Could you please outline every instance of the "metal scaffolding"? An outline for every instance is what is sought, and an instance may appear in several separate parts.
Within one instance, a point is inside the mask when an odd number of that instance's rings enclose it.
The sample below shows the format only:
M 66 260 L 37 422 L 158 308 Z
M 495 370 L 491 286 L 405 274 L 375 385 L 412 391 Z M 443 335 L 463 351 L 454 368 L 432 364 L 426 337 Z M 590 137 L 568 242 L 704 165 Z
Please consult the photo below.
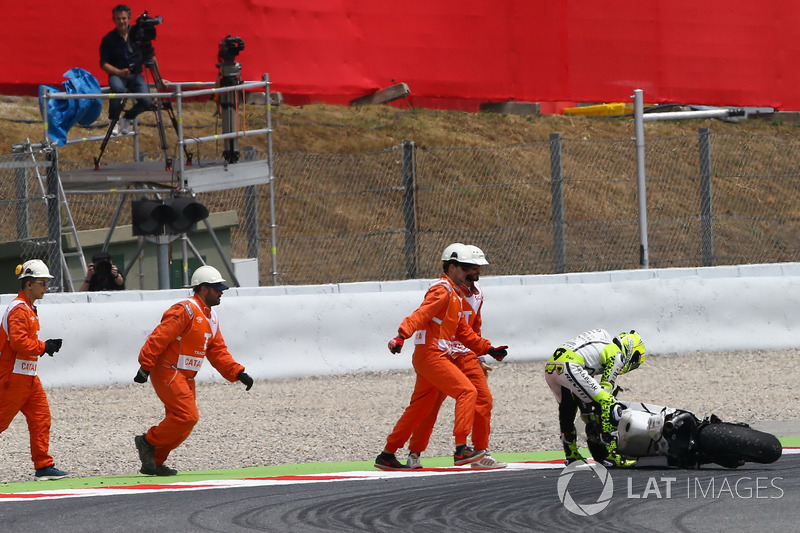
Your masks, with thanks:
M 70 231 L 79 251 L 81 247 L 64 190 L 74 194 L 95 194 L 105 192 L 123 195 L 110 224 L 104 246 L 106 248 L 117 225 L 120 212 L 129 198 L 142 198 L 148 195 L 177 195 L 194 197 L 198 193 L 244 188 L 247 208 L 255 212 L 259 206 L 255 186 L 269 185 L 271 229 L 270 257 L 273 283 L 277 284 L 276 232 L 273 182 L 274 176 L 270 83 L 268 74 L 264 74 L 262 81 L 246 81 L 228 86 L 215 86 L 215 82 L 199 83 L 170 83 L 171 92 L 125 93 L 128 98 L 146 97 L 174 102 L 177 143 L 177 165 L 143 161 L 139 155 L 136 129 L 130 134 L 134 139 L 134 156 L 131 162 L 69 170 L 59 168 L 58 147 L 48 136 L 48 100 L 107 99 L 120 96 L 103 93 L 93 94 L 44 93 L 42 109 L 44 137 L 41 143 L 23 143 L 12 147 L 15 152 L 24 153 L 34 162 L 38 156 L 46 161 L 42 166 L 47 169 L 47 177 L 39 176 L 39 166 L 35 167 L 44 195 L 48 202 L 48 258 L 55 277 L 52 287 L 57 291 L 74 290 L 68 271 L 67 258 L 74 254 L 65 253 L 61 237 L 66 229 Z M 263 89 L 266 127 L 248 130 L 226 114 L 234 113 L 227 105 L 222 107 L 224 130 L 222 134 L 187 138 L 184 134 L 183 112 L 185 98 L 217 96 L 222 100 L 244 99 L 245 91 Z M 182 264 L 184 280 L 188 281 L 187 256 L 190 251 L 203 263 L 187 234 L 139 236 L 139 255 L 148 241 L 158 246 L 159 289 L 169 288 L 169 282 L 166 246 L 180 238 L 184 259 Z M 224 159 L 199 162 L 186 158 L 187 147 L 206 142 L 225 141 L 226 155 Z M 252 136 L 264 136 L 266 159 L 232 157 L 238 139 Z M 247 250 L 252 257 L 258 260 L 259 240 L 256 216 L 247 216 L 246 220 Z M 208 220 L 203 221 L 234 284 L 238 285 L 231 258 L 227 257 Z M 66 144 L 107 140 L 107 135 L 70 140 Z M 125 276 L 134 264 L 138 255 L 126 265 Z M 65 226 L 61 219 L 62 210 L 70 219 Z M 184 86 L 202 88 L 184 91 Z

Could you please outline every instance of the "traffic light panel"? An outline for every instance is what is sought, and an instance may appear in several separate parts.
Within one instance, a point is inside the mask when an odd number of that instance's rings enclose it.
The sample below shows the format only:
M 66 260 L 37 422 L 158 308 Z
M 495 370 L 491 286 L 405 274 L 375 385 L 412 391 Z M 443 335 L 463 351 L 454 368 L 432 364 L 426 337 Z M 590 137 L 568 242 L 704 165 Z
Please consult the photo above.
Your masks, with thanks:
M 178 234 L 196 231 L 197 227 L 197 222 L 204 220 L 209 216 L 209 211 L 204 205 L 191 198 L 173 198 L 164 202 L 171 208 L 172 215 L 166 223 L 165 233 L 170 234 Z
M 149 235 L 180 234 L 195 231 L 198 222 L 208 217 L 209 212 L 206 207 L 192 198 L 173 198 L 165 200 L 140 200 L 132 201 L 132 217 L 133 235 Z
M 172 210 L 161 201 L 151 200 L 137 200 L 131 202 L 132 210 L 132 229 L 133 235 L 160 235 L 164 234 L 164 224 L 172 215 Z

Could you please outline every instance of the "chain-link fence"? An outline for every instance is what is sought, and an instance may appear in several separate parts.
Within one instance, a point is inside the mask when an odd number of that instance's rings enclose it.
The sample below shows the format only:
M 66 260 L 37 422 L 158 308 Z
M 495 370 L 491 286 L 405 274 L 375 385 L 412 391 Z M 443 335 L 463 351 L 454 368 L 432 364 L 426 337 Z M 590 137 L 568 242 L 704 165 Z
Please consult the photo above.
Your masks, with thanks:
M 268 185 L 253 186 L 248 195 L 243 188 L 207 193 L 198 198 L 213 211 L 234 211 L 240 220 L 232 235 L 233 257 L 259 257 L 261 285 L 273 284 L 271 231 L 277 224 L 277 280 L 279 284 L 307 284 L 436 277 L 440 271 L 439 253 L 449 242 L 460 241 L 479 245 L 492 263 L 484 274 L 494 275 L 600 271 L 640 267 L 640 242 L 634 141 L 594 141 L 555 139 L 541 143 L 483 148 L 413 146 L 411 142 L 381 152 L 355 155 L 288 153 L 275 154 L 275 221 L 271 220 Z M 646 153 L 648 242 L 651 268 L 797 261 L 800 244 L 795 237 L 800 226 L 800 161 L 800 135 L 710 134 L 705 155 L 701 135 L 646 139 Z M 12 168 L 14 156 L 1 159 L 0 238 L 25 258 L 38 257 L 47 234 L 46 202 L 31 168 Z M 121 199 L 112 195 L 74 194 L 66 192 L 78 229 L 106 228 Z M 120 223 L 130 223 L 129 209 L 122 210 Z M 256 228 L 257 240 L 245 230 Z
M 68 267 L 77 268 L 77 263 L 69 262 L 69 252 L 73 249 L 72 226 L 78 233 L 96 229 L 104 235 L 92 237 L 94 242 L 101 241 L 111 228 L 132 224 L 131 201 L 145 196 L 151 197 L 164 188 L 156 186 L 153 194 L 144 190 L 134 195 L 124 188 L 103 190 L 102 186 L 69 188 L 70 184 L 65 184 L 64 197 L 67 201 L 58 203 L 58 188 L 48 180 L 51 163 L 47 158 L 47 152 L 28 153 L 0 156 L 0 182 L 3 186 L 0 192 L 0 264 L 7 266 L 19 263 L 31 258 L 42 258 L 50 267 L 51 271 L 59 280 L 62 267 L 58 250 L 66 251 Z M 270 220 L 268 207 L 269 193 L 268 186 L 258 187 L 243 187 L 201 194 L 197 196 L 212 213 L 234 213 L 237 219 L 231 230 L 230 249 L 232 257 L 243 258 L 261 255 L 265 270 L 264 283 L 270 284 L 269 239 Z M 257 218 L 263 218 L 266 238 L 261 244 L 266 251 L 255 250 L 247 230 L 260 227 Z M 181 240 L 175 240 L 170 245 L 169 257 L 176 262 L 182 261 Z M 58 167 L 61 172 L 84 168 L 86 163 L 59 160 Z M 53 231 L 52 222 L 54 215 L 60 228 Z M 162 158 L 161 154 L 142 157 L 149 160 Z M 83 280 L 82 276 L 73 284 L 76 289 Z M 54 290 L 60 290 L 61 286 L 54 282 Z M 87 262 L 93 253 L 85 252 Z M 129 288 L 136 288 L 136 284 L 130 284 Z
M 35 161 L 23 154 L 0 156 L 0 224 L 0 246 L 5 247 L 9 255 L 18 254 L 20 258 L 49 258 L 48 229 L 47 172 L 50 164 L 47 160 Z
M 560 146 L 562 219 L 554 218 L 558 199 L 554 192 L 554 142 L 486 148 L 414 147 L 414 224 L 404 220 L 408 191 L 404 184 L 403 146 L 382 153 L 354 156 L 294 154 L 277 154 L 276 159 L 280 282 L 286 284 L 401 279 L 407 277 L 437 277 L 440 251 L 453 240 L 473 243 L 484 249 L 491 262 L 488 274 L 540 274 L 639 268 L 641 259 L 634 141 L 588 141 L 565 139 L 556 142 Z M 800 246 L 794 238 L 800 208 L 797 200 L 800 166 L 795 155 L 800 147 L 800 136 L 782 135 L 710 135 L 709 187 L 703 197 L 699 135 L 646 140 L 648 238 L 651 268 L 794 261 L 799 257 Z M 406 241 L 413 230 L 416 255 L 410 258 Z M 704 235 L 704 219 L 710 220 L 710 234 Z

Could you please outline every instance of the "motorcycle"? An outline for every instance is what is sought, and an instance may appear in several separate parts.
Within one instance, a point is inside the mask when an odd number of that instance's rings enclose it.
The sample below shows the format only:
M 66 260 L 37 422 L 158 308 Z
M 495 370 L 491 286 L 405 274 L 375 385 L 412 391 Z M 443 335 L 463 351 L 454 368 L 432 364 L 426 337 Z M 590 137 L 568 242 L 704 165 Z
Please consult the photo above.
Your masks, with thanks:
M 688 410 L 637 402 L 620 401 L 623 407 L 619 421 L 617 433 L 618 453 L 637 460 L 639 466 L 669 466 L 681 468 L 698 468 L 702 465 L 714 463 L 727 468 L 736 468 L 748 462 L 767 464 L 777 461 L 782 456 L 782 446 L 774 435 L 751 428 L 748 424 L 725 422 L 715 415 L 700 419 Z M 602 446 L 598 413 L 588 421 L 586 428 L 590 450 L 596 446 Z

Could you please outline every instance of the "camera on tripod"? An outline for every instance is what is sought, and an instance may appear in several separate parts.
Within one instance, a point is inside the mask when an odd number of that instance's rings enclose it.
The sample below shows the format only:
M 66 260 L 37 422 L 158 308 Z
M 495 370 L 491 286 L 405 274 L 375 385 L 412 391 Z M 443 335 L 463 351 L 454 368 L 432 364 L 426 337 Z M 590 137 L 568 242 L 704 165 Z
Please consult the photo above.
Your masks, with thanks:
M 143 44 L 153 40 L 156 38 L 156 31 L 155 26 L 161 24 L 164 18 L 160 16 L 150 17 L 147 11 L 146 11 L 136 19 L 136 24 L 130 28 L 130 39 L 139 44 Z
M 155 52 L 152 42 L 156 37 L 156 26 L 163 23 L 163 17 L 159 16 L 152 17 L 145 11 L 137 17 L 135 25 L 130 26 L 128 35 L 132 48 L 129 58 L 128 68 L 131 74 L 143 74 L 146 82 L 147 73 L 151 73 L 153 83 L 158 92 L 168 92 L 167 87 L 160 73 L 155 57 Z M 160 146 L 164 153 L 166 170 L 172 170 L 172 158 L 168 156 L 166 136 L 160 110 L 166 110 L 169 114 L 173 126 L 177 133 L 179 129 L 177 119 L 174 114 L 169 98 L 161 96 L 151 102 L 144 98 L 138 99 L 133 109 L 139 107 L 137 114 L 145 110 L 151 110 L 155 112 L 156 118 L 156 124 L 159 134 Z M 95 170 L 99 170 L 100 161 L 103 155 L 116 123 L 116 118 L 111 124 L 101 145 L 99 156 L 94 158 Z M 192 157 L 184 145 L 187 162 L 190 166 Z
M 152 42 L 156 37 L 156 26 L 163 22 L 163 17 L 159 16 L 154 17 L 150 17 L 147 11 L 146 11 L 136 19 L 136 24 L 130 28 L 129 35 L 130 40 L 137 44 L 142 52 L 143 60 L 148 61 L 154 57 L 154 50 L 152 46 Z
M 236 58 L 241 51 L 244 50 L 245 45 L 244 40 L 237 36 L 235 38 L 228 34 L 219 44 L 218 58 L 222 61 L 229 62 Z
M 234 60 L 245 47 L 243 39 L 238 36 L 234 37 L 229 34 L 219 43 L 218 52 L 218 68 L 217 87 L 229 87 L 242 84 L 241 75 L 241 65 Z M 233 133 L 236 129 L 237 98 L 243 97 L 243 93 L 237 92 L 226 92 L 220 94 L 217 101 L 222 119 L 222 125 L 223 133 Z M 239 160 L 238 142 L 236 138 L 224 140 L 225 148 L 223 152 L 223 158 L 229 163 L 235 163 Z

